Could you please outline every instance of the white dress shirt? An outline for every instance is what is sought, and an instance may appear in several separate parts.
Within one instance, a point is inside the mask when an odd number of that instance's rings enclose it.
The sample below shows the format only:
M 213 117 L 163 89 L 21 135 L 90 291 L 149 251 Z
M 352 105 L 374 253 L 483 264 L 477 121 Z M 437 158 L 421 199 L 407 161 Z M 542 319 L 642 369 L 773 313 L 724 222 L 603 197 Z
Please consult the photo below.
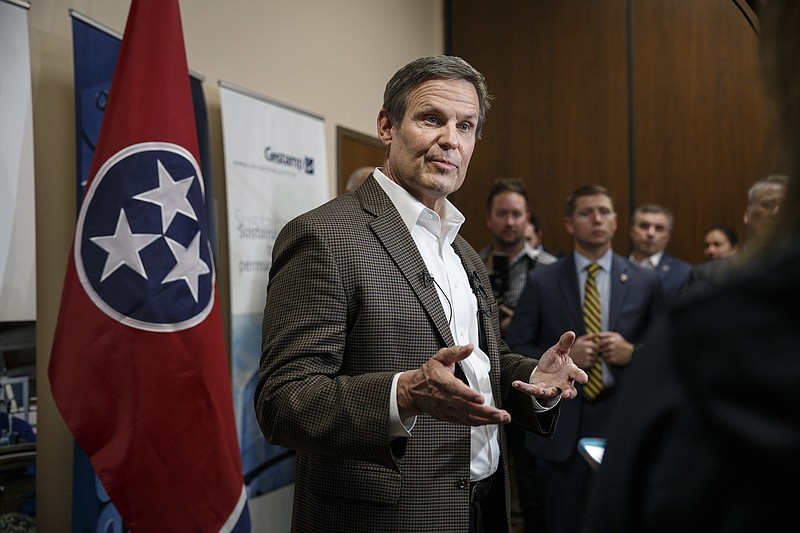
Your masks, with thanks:
M 641 266 L 648 269 L 656 269 L 658 266 L 665 252 L 663 250 L 656 253 L 639 261 L 636 260 L 633 254 L 630 255 L 629 258 L 632 262 L 636 263 Z
M 479 346 L 479 327 L 477 317 L 477 302 L 462 264 L 452 245 L 465 218 L 449 201 L 445 202 L 443 219 L 434 211 L 425 206 L 404 189 L 386 177 L 379 168 L 374 171 L 375 178 L 392 201 L 406 225 L 432 278 L 456 345 L 473 344 L 474 350 L 461 364 L 470 387 L 483 394 L 485 404 L 494 406 L 495 402 L 491 388 L 489 359 Z M 483 479 L 493 474 L 498 468 L 500 455 L 497 424 L 471 427 L 471 468 L 470 479 L 474 481 Z M 392 385 L 390 408 L 390 437 L 411 436 L 415 418 L 404 421 L 400 419 L 396 395 L 398 373 Z M 547 410 L 557 403 L 543 407 L 534 400 L 534 407 L 540 411 Z

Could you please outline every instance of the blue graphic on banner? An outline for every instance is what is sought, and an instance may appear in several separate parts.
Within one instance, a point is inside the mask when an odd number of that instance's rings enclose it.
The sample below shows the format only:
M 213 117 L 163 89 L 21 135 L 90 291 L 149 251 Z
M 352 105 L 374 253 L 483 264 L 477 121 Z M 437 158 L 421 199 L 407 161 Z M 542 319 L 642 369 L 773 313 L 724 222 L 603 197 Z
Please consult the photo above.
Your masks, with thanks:
M 77 204 L 79 209 L 88 177 L 104 111 L 107 103 L 110 86 L 116 61 L 121 45 L 120 39 L 96 28 L 79 19 L 73 17 L 73 47 L 76 118 L 77 176 Z
M 239 418 L 237 422 L 241 450 L 244 479 L 247 489 L 248 497 L 253 498 L 285 486 L 293 482 L 295 469 L 294 450 L 270 444 L 263 438 L 253 407 L 255 389 L 257 384 L 260 353 L 260 335 L 262 324 L 262 314 L 236 314 L 231 318 L 232 335 L 232 371 L 234 375 L 243 377 L 246 381 L 241 390 L 234 389 L 234 401 L 238 403 Z

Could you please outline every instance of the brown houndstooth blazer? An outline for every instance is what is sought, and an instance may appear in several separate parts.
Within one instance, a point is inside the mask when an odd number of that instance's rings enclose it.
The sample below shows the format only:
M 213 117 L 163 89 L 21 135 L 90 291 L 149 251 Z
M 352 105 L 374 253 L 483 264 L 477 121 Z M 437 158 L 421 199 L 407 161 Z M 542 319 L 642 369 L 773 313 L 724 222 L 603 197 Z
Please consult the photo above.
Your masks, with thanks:
M 400 532 L 462 532 L 467 530 L 470 427 L 439 421 L 427 415 L 418 416 L 410 438 L 388 440 L 390 388 L 394 374 L 419 367 L 438 350 L 454 343 L 435 288 L 421 279 L 425 265 L 401 217 L 378 183 L 371 176 L 359 190 L 339 197 L 289 222 L 276 239 L 264 317 L 260 374 L 255 396 L 256 415 L 268 442 L 297 450 L 293 531 Z M 496 403 L 511 412 L 514 422 L 545 436 L 553 434 L 559 408 L 536 416 L 529 398 L 509 386 L 514 379 L 528 380 L 536 361 L 510 353 L 500 336 L 492 290 L 479 292 L 479 305 L 495 312 L 481 324 L 485 332 L 484 348 L 492 363 L 491 379 Z M 509 504 L 505 436 L 501 430 L 501 479 L 506 490 L 492 490 L 497 516 L 497 531 L 509 531 Z M 491 287 L 482 260 L 460 236 L 454 244 L 469 275 L 476 271 L 484 288 Z

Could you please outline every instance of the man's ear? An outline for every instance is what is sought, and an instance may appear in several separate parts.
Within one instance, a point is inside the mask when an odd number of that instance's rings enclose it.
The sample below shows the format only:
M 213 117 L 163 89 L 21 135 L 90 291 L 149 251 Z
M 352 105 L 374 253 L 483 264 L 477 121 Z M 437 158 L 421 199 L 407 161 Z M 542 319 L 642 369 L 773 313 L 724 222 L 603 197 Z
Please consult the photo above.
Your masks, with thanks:
M 573 235 L 574 234 L 573 225 L 573 218 L 570 216 L 564 218 L 564 222 L 565 228 L 569 235 Z
M 379 113 L 377 120 L 378 137 L 383 144 L 388 147 L 391 143 L 392 137 L 393 120 L 387 111 L 382 108 Z

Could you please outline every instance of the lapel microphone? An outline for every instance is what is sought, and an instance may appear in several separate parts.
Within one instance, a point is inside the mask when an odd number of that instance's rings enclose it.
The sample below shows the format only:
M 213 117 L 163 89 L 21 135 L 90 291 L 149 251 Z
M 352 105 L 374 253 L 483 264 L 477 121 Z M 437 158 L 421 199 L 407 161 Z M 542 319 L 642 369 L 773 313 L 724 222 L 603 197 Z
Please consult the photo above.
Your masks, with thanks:
M 483 305 L 483 298 L 487 298 L 488 294 L 480 279 L 477 271 L 474 271 L 468 276 L 470 285 L 476 297 L 478 304 L 478 313 L 490 316 L 492 315 L 492 309 L 490 305 L 485 309 Z M 484 294 L 482 298 L 480 293 Z
M 472 286 L 473 292 L 477 295 L 479 289 L 483 293 L 484 297 L 489 296 L 486 290 L 482 284 L 479 276 L 477 271 L 473 271 L 470 277 L 470 285 Z
M 424 289 L 430 285 L 434 285 L 439 288 L 443 297 L 447 302 L 450 309 L 450 313 L 447 317 L 448 323 L 449 326 L 453 317 L 453 309 L 452 304 L 446 293 L 442 289 L 431 274 L 425 269 L 421 274 Z

